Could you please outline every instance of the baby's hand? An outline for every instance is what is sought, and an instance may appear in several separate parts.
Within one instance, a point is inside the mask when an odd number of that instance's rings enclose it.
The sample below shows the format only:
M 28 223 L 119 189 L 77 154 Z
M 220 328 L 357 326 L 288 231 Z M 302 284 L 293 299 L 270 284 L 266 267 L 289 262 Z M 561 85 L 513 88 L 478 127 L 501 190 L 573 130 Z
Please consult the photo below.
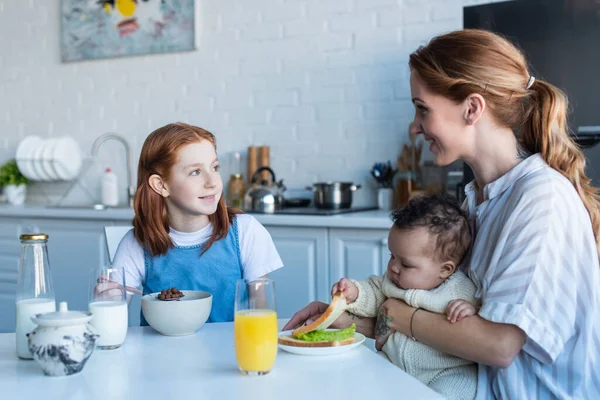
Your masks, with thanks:
M 464 300 L 452 300 L 448 305 L 446 310 L 447 318 L 452 324 L 459 321 L 466 317 L 476 315 L 476 308 L 470 303 Z
M 343 277 L 340 281 L 334 284 L 331 291 L 332 297 L 337 291 L 342 292 L 348 304 L 352 303 L 357 300 L 358 294 L 358 288 L 353 282 Z

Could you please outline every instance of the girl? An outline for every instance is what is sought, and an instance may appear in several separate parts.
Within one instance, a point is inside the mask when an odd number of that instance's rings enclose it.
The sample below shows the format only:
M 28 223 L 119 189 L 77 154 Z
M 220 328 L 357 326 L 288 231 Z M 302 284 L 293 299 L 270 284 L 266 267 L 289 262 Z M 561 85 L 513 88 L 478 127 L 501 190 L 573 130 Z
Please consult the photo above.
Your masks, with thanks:
M 410 56 L 412 98 L 416 111 L 413 127 L 415 133 L 425 135 L 437 165 L 447 165 L 460 158 L 473 169 L 475 178 L 466 188 L 468 210 L 474 234 L 472 250 L 463 267 L 477 287 L 476 295 L 483 302 L 478 314 L 453 324 L 444 316 L 411 307 L 398 299 L 387 299 L 382 306 L 379 320 L 386 329 L 378 329 L 377 342 L 384 343 L 392 332 L 397 331 L 445 352 L 479 363 L 477 399 L 600 399 L 600 272 L 597 247 L 600 242 L 600 208 L 597 192 L 585 174 L 585 157 L 569 136 L 566 124 L 567 99 L 561 91 L 549 83 L 532 76 L 522 53 L 508 41 L 492 33 L 479 30 L 463 30 L 437 37 Z M 295 325 L 319 313 L 324 305 L 316 303 L 300 311 L 288 324 Z M 373 336 L 373 319 L 356 322 L 364 332 Z M 351 321 L 346 314 L 337 325 L 348 325 Z
M 134 201 L 135 216 L 133 222 L 134 228 L 120 241 L 113 264 L 124 267 L 128 285 L 142 288 L 144 295 L 173 287 L 183 290 L 201 290 L 213 294 L 213 303 L 208 322 L 233 321 L 236 280 L 242 278 L 251 281 L 282 267 L 282 262 L 267 230 L 253 217 L 227 207 L 222 196 L 223 183 L 220 175 L 215 136 L 204 129 L 182 123 L 173 123 L 156 130 L 147 137 L 141 152 L 138 168 L 138 185 Z M 147 324 L 142 314 L 142 326 Z

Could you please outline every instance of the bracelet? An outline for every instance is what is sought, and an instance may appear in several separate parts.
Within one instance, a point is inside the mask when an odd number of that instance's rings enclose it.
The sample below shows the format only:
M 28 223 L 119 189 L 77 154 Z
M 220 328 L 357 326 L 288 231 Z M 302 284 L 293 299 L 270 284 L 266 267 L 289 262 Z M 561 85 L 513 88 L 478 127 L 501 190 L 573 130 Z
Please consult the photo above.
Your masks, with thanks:
M 413 333 L 413 320 L 415 315 L 417 311 L 421 310 L 421 308 L 416 308 L 414 312 L 412 314 L 410 322 L 410 333 L 412 340 L 417 341 L 418 341 L 415 337 Z

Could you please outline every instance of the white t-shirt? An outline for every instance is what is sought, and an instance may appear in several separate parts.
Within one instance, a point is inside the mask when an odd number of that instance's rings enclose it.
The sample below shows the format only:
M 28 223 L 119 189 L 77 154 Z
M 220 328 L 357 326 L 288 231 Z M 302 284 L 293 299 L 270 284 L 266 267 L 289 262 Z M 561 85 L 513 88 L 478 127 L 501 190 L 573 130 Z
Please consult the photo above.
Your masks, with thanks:
M 238 214 L 237 217 L 238 235 L 243 271 L 243 275 L 246 280 L 251 281 L 265 275 L 282 267 L 283 263 L 269 233 L 253 216 L 246 214 Z M 141 289 L 145 276 L 145 269 L 144 250 L 133 234 L 133 228 L 123 238 L 119 244 L 112 264 L 125 269 L 126 285 Z M 175 246 L 187 246 L 200 245 L 209 240 L 213 230 L 212 225 L 210 224 L 199 231 L 188 233 L 180 232 L 170 229 L 169 235 Z

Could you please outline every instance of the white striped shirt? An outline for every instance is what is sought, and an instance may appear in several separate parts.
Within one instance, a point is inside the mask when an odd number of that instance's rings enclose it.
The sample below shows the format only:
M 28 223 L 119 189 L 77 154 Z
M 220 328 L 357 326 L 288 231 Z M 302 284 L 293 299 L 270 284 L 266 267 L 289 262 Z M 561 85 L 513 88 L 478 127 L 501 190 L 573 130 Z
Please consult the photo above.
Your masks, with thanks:
M 469 214 L 475 234 L 471 253 L 464 266 L 477 288 L 476 296 L 481 298 L 482 304 L 479 314 L 483 319 L 499 323 L 515 324 L 528 335 L 525 344 L 510 366 L 504 369 L 480 365 L 478 381 L 478 399 L 600 399 L 600 267 L 590 217 L 572 184 L 558 172 L 547 165 L 538 153 L 522 161 L 504 176 L 485 186 L 483 202 L 477 206 L 475 185 L 472 181 L 465 189 Z

